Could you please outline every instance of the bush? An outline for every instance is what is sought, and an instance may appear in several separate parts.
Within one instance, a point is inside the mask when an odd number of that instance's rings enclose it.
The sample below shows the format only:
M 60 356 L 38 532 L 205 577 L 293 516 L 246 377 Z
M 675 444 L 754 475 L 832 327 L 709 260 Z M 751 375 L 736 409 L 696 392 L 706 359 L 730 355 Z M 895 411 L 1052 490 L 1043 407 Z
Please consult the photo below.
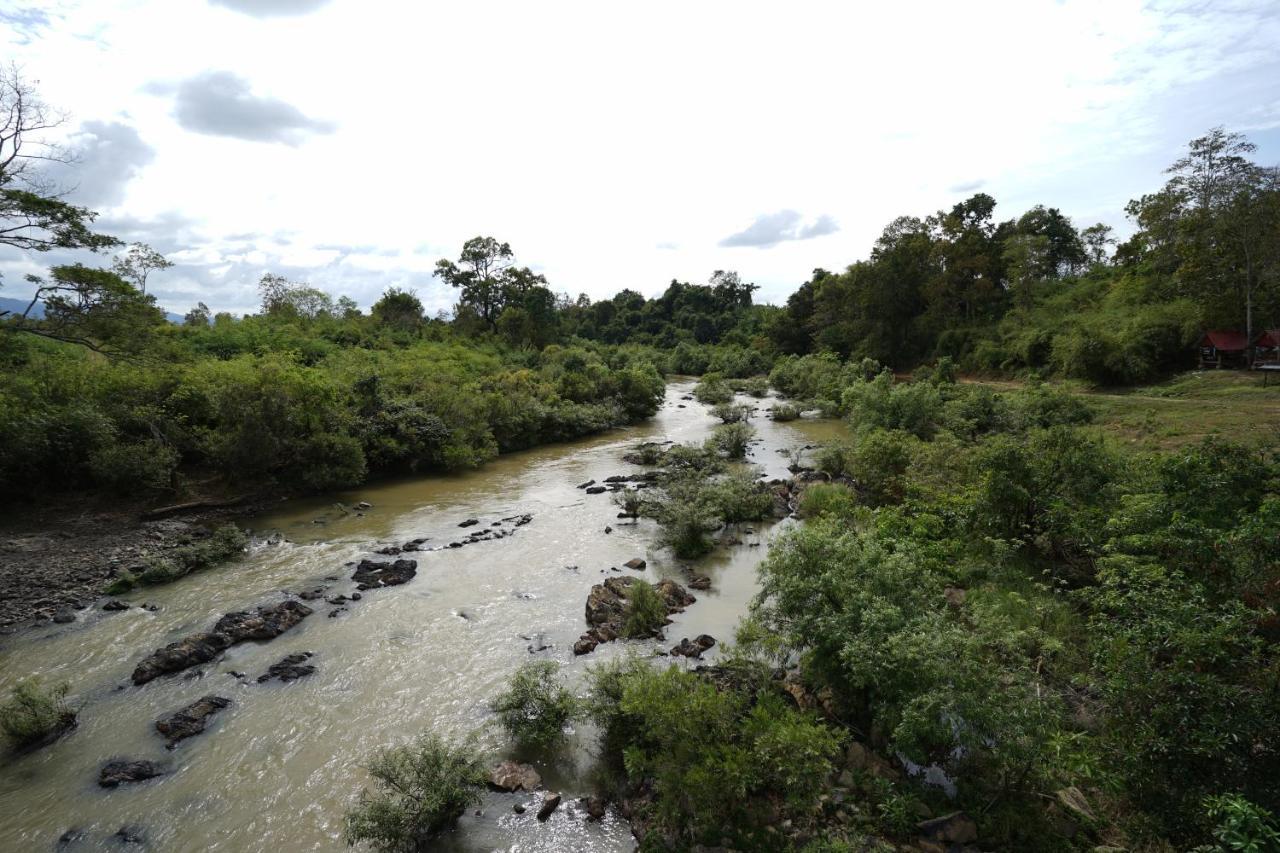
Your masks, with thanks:
M 778 403 L 771 407 L 770 412 L 773 420 L 779 422 L 784 422 L 796 420 L 800 417 L 801 413 L 800 409 L 795 405 L 787 403 Z
M 625 487 L 612 495 L 613 502 L 620 510 L 620 515 L 635 519 L 639 517 L 644 505 L 643 499 L 639 491 L 635 488 Z
M 741 422 L 723 424 L 716 428 L 709 442 L 714 448 L 731 460 L 744 459 L 755 435 L 755 430 L 748 424 Z
M 10 697 L 0 708 L 0 729 L 12 748 L 30 747 L 54 739 L 74 726 L 77 714 L 64 701 L 69 688 L 65 683 L 48 690 L 41 689 L 38 679 L 21 680 L 16 684 Z
M 906 486 L 906 473 L 912 459 L 912 446 L 916 441 L 908 434 L 877 429 L 871 429 L 861 433 L 846 454 L 845 463 L 859 486 L 865 502 L 872 506 L 881 506 L 900 502 L 904 497 Z
M 884 371 L 870 382 L 857 381 L 845 388 L 841 398 L 843 408 L 849 421 L 857 428 L 878 428 L 904 431 L 926 439 L 932 436 L 942 415 L 942 396 L 937 386 L 926 382 L 895 384 L 891 373 Z
M 139 583 L 153 585 L 170 582 L 193 572 L 211 567 L 240 555 L 249 541 L 247 537 L 235 524 L 224 524 L 205 538 L 192 540 L 163 554 L 146 558 L 143 562 L 144 571 L 138 577 L 127 571 L 122 571 L 107 589 L 108 594 L 121 594 Z
M 732 389 L 719 373 L 706 373 L 695 387 L 693 394 L 698 401 L 707 404 L 712 405 L 732 402 L 733 394 Z
M 752 411 L 750 407 L 745 405 L 726 403 L 720 403 L 713 407 L 712 414 L 726 424 L 744 422 L 750 419 Z
M 850 518 L 856 513 L 858 504 L 857 497 L 850 488 L 842 484 L 815 483 L 808 484 L 802 493 L 798 512 L 804 518 L 814 518 L 824 515 L 829 515 L 841 518 Z
M 767 396 L 769 389 L 768 381 L 762 377 L 753 377 L 753 378 L 742 380 L 732 383 L 734 388 L 741 393 L 745 393 L 755 398 L 763 398 Z
M 667 606 L 651 584 L 643 580 L 637 579 L 628 587 L 625 617 L 622 628 L 622 636 L 634 639 L 652 637 L 660 634 L 667 617 Z
M 500 725 L 515 742 L 523 746 L 546 747 L 553 744 L 563 737 L 566 724 L 577 714 L 578 702 L 559 680 L 560 665 L 552 661 L 534 661 L 522 665 L 513 676 L 506 691 L 496 698 L 491 707 L 497 715 Z
M 831 477 L 841 477 L 851 474 L 849 458 L 852 453 L 848 447 L 838 444 L 831 444 L 819 448 L 814 456 L 814 463 L 816 470 L 824 473 Z
M 411 745 L 386 750 L 376 755 L 367 769 L 377 785 L 377 792 L 363 791 L 357 804 L 345 817 L 345 840 L 350 846 L 368 841 L 376 850 L 397 853 L 426 849 L 432 836 L 449 827 L 469 808 L 480 801 L 480 792 L 487 775 L 470 748 L 452 746 L 436 735 L 424 734 Z
M 178 451 L 166 443 L 151 440 L 132 443 L 118 443 L 108 444 L 91 451 L 88 458 L 88 467 L 95 482 L 121 494 L 137 493 L 167 489 L 173 486 L 172 479 L 180 458 Z
M 772 496 L 752 471 L 738 470 L 716 480 L 704 483 L 700 491 L 700 500 L 712 507 L 715 514 L 722 522 L 732 524 L 763 519 L 771 512 L 773 504 Z
M 732 688 L 718 689 L 705 679 L 674 667 L 658 670 L 632 662 L 600 669 L 593 672 L 593 717 L 604 734 L 608 757 L 619 759 L 631 787 L 651 785 L 655 801 L 646 816 L 654 818 L 656 830 L 680 848 L 701 840 L 729 838 L 732 846 L 744 849 L 774 849 L 765 826 L 785 819 L 808 826 L 840 745 L 840 736 L 811 717 L 793 709 L 779 696 L 768 691 L 753 698 Z M 771 799 L 781 814 L 763 805 Z

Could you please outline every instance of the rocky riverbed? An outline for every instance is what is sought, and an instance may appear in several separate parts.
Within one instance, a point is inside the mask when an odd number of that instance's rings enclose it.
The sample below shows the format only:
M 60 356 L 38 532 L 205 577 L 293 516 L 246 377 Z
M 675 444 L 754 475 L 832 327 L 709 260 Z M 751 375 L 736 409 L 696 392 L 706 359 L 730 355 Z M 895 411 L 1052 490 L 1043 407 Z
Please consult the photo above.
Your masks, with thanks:
M 620 518 L 607 490 L 616 483 L 645 484 L 646 472 L 621 458 L 639 442 L 701 441 L 716 423 L 699 404 L 677 409 L 677 385 L 653 423 L 583 441 L 504 456 L 476 472 L 389 482 L 355 492 L 287 504 L 236 519 L 260 534 L 259 543 L 239 562 L 120 596 L 121 610 L 92 594 L 111 574 L 95 568 L 73 623 L 43 622 L 0 645 L 0 691 L 29 674 L 69 683 L 81 717 L 75 730 L 44 749 L 11 761 L 0 776 L 0 836 L 25 849 L 51 849 L 65 836 L 64 850 L 117 850 L 120 831 L 157 849 L 339 850 L 342 816 L 366 781 L 358 768 L 378 749 L 404 742 L 426 729 L 458 738 L 479 727 L 495 764 L 510 755 L 492 727 L 488 703 L 519 664 L 537 656 L 561 661 L 571 678 L 580 678 L 586 663 L 634 650 L 668 655 L 683 666 L 695 651 L 714 664 L 713 638 L 728 638 L 755 591 L 755 567 L 778 528 L 767 523 L 735 531 L 739 542 L 690 565 L 657 548 L 652 522 Z M 438 846 L 440 850 L 625 851 L 634 848 L 630 826 L 617 808 L 592 800 L 592 732 L 584 726 L 562 760 L 539 763 L 537 790 L 495 791 Z M 696 600 L 671 611 L 664 639 L 609 641 L 581 659 L 572 652 L 589 623 L 583 607 L 595 586 L 628 577 L 675 584 Z M 757 420 L 763 442 L 752 453 L 768 477 L 786 476 L 781 449 L 819 442 L 834 425 L 809 422 L 778 424 Z M 157 530 L 182 534 L 171 518 L 120 537 L 113 556 L 100 565 L 127 567 Z M 63 538 L 68 548 L 89 551 L 109 540 Z M 124 762 L 109 774 L 116 787 L 99 788 L 100 773 L 112 762 Z M 539 822 L 547 793 L 560 793 L 561 801 Z M 214 634 L 208 660 L 186 660 Z M 593 480 L 607 491 L 595 495 L 577 487 Z

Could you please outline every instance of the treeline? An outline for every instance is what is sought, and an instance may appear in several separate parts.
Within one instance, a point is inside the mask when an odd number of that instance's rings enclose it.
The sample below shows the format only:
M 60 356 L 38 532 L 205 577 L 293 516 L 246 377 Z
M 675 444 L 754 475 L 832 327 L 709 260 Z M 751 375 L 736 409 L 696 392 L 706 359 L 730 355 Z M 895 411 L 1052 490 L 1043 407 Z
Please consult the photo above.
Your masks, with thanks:
M 584 435 L 652 415 L 662 398 L 663 378 L 644 355 L 596 345 L 522 350 L 460 338 L 445 325 L 411 337 L 367 323 L 368 318 L 306 317 L 288 311 L 179 327 L 162 323 L 132 327 L 125 339 L 94 338 L 104 346 L 118 345 L 126 352 L 114 358 L 32 335 L 0 334 L 0 497 L 14 498 L 44 491 L 99 487 L 127 495 L 181 491 L 191 480 L 214 478 L 229 484 L 278 484 L 287 488 L 328 489 L 358 485 L 370 474 L 473 467 L 501 452 Z
M 820 269 L 790 297 L 770 337 L 779 351 L 794 354 L 827 351 L 854 358 L 870 357 L 900 369 L 948 355 L 966 370 L 1010 372 L 1029 369 L 1104 383 L 1132 383 L 1194 364 L 1195 339 L 1205 328 L 1230 328 L 1253 332 L 1280 324 L 1280 187 L 1276 171 L 1248 160 L 1255 148 L 1244 137 L 1217 129 L 1190 143 L 1187 154 L 1170 166 L 1165 187 L 1130 203 L 1126 208 L 1139 230 L 1118 247 L 1109 227 L 1101 224 L 1078 230 L 1057 208 L 1037 206 L 1016 219 L 997 220 L 995 199 L 983 193 L 928 217 L 902 216 L 888 225 L 868 257 L 837 274 Z

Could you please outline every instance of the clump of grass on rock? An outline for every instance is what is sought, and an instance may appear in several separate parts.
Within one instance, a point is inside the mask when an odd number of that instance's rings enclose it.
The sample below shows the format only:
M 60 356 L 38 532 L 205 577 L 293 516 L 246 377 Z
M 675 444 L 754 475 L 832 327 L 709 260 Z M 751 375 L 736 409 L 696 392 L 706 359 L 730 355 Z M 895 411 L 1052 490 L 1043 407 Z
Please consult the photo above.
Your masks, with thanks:
M 627 589 L 627 601 L 626 614 L 622 629 L 623 636 L 629 638 L 645 638 L 658 635 L 665 623 L 667 615 L 667 606 L 655 589 L 650 583 L 638 579 Z

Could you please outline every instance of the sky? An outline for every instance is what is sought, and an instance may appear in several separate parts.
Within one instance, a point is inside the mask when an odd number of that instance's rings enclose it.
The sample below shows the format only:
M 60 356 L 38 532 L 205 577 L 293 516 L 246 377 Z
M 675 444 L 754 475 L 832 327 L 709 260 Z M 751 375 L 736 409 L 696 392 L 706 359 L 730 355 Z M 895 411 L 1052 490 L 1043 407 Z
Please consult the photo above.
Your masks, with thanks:
M 733 270 L 761 287 L 758 298 L 780 304 L 817 267 L 840 269 L 865 256 L 883 227 L 897 215 L 927 215 L 983 191 L 998 200 L 997 218 L 1013 218 L 1037 203 L 1058 207 L 1080 227 L 1102 221 L 1125 233 L 1124 204 L 1163 183 L 1162 171 L 1194 137 L 1217 125 L 1249 135 L 1266 165 L 1280 163 L 1280 3 L 1275 0 L 920 2 L 509 2 L 405 3 L 392 0 L 104 0 L 32 3 L 0 0 L 0 59 L 14 62 L 47 102 L 68 114 L 60 133 L 80 162 L 53 175 L 77 202 L 98 211 L 101 231 L 155 246 L 176 264 L 148 282 L 161 305 L 180 314 L 201 300 L 215 311 L 253 312 L 258 278 L 276 272 L 369 305 L 389 286 L 415 288 L 430 312 L 450 309 L 456 296 L 430 272 L 474 235 L 509 241 L 519 263 L 544 274 L 554 291 L 605 299 L 625 287 L 655 296 L 672 280 L 705 282 L 715 269 Z M 25 296 L 23 276 L 78 257 L 31 255 L 0 246 L 0 296 Z

